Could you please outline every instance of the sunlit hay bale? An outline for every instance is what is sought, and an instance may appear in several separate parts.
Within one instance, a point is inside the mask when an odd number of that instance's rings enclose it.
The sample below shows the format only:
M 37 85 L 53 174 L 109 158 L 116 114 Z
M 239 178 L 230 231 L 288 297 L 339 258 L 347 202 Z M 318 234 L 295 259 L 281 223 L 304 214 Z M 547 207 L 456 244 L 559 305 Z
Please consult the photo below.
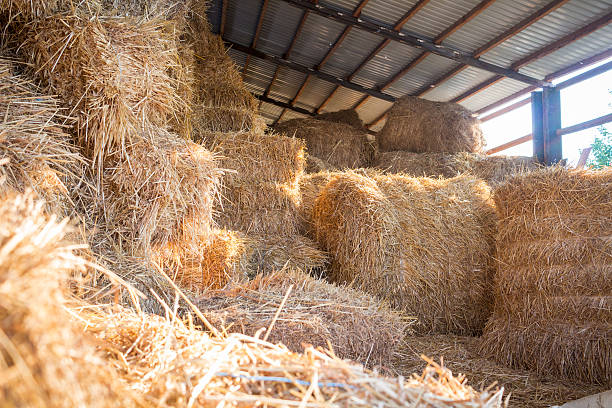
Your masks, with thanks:
M 197 306 L 215 327 L 224 327 L 229 332 L 236 332 L 253 336 L 261 329 L 267 329 L 275 319 L 273 328 L 267 340 L 273 343 L 281 343 L 293 351 L 300 352 L 307 343 L 316 347 L 328 348 L 328 340 L 337 357 L 357 361 L 369 366 L 389 366 L 409 324 L 401 315 L 371 296 L 356 290 L 331 284 L 298 271 L 287 269 L 267 275 L 260 275 L 242 286 L 211 292 L 198 299 Z M 292 287 L 279 315 L 275 316 L 290 286 Z
M 470 111 L 456 103 L 440 102 L 433 102 L 417 97 L 407 96 L 397 100 L 389 112 L 386 123 L 378 136 L 381 151 L 393 151 L 402 150 L 414 152 L 482 152 L 485 143 L 479 120 L 473 116 Z
M 237 229 L 248 234 L 294 235 L 298 233 L 298 210 L 301 197 L 297 183 L 291 184 L 251 181 L 246 180 L 242 183 L 227 183 L 221 191 L 222 199 L 216 214 L 216 221 L 225 228 Z
M 183 246 L 172 243 L 167 244 L 166 247 L 154 251 L 153 259 L 169 276 L 173 277 L 178 286 L 197 296 L 202 294 L 211 289 L 220 289 L 231 283 L 236 283 L 246 280 L 249 268 L 250 246 L 246 238 L 242 234 L 232 231 L 218 230 L 212 232 L 212 237 L 208 237 L 200 243 L 199 248 L 193 245 Z
M 316 119 L 330 122 L 343 123 L 347 124 L 355 128 L 361 129 L 365 130 L 363 123 L 360 118 L 357 112 L 353 109 L 347 109 L 334 112 L 330 112 L 319 114 L 315 117 Z
M 440 177 L 451 178 L 463 173 L 467 173 L 486 180 L 490 185 L 496 185 L 502 182 L 511 175 L 537 169 L 539 166 L 535 158 L 522 156 L 491 156 L 475 153 L 418 153 L 401 151 L 381 152 L 375 160 L 374 166 L 391 174 L 402 173 L 415 177 Z
M 53 14 L 59 11 L 69 9 L 72 2 L 69 0 L 0 0 L 0 13 L 9 13 L 12 19 L 18 19 L 27 21 L 48 16 Z M 88 5 L 96 5 L 95 1 L 87 0 Z
M 449 179 L 412 178 L 401 175 L 367 177 L 353 172 L 337 175 L 323 189 L 314 203 L 313 216 L 317 239 L 332 255 L 330 277 L 333 281 L 351 283 L 357 288 L 389 300 L 393 306 L 419 318 L 418 331 L 425 332 L 476 334 L 481 331 L 490 313 L 492 268 L 495 217 L 490 200 L 490 191 L 483 181 L 466 176 Z
M 304 119 L 295 119 L 283 122 L 275 127 L 276 131 L 305 140 L 308 153 L 317 157 L 337 168 L 356 168 L 369 166 L 373 160 L 374 150 L 373 145 L 369 142 L 363 129 L 354 127 L 345 123 L 331 122 L 310 118 Z
M 31 23 L 23 49 L 31 58 L 33 68 L 45 85 L 47 92 L 58 94 L 76 117 L 80 144 L 85 147 L 88 155 L 100 170 L 103 166 L 106 156 L 117 151 L 125 153 L 126 146 L 137 142 L 142 129 L 152 125 L 165 126 L 175 112 L 179 112 L 184 101 L 180 99 L 177 89 L 179 85 L 177 71 L 183 67 L 178 61 L 176 38 L 174 31 L 168 28 L 172 24 L 161 20 L 138 21 L 127 18 L 82 18 L 72 15 L 56 15 Z
M 325 161 L 309 154 L 306 154 L 306 164 L 305 173 L 316 173 L 324 171 L 332 172 L 333 171 L 337 171 L 338 169 Z
M 111 229 L 126 248 L 147 252 L 152 245 L 162 247 L 170 241 L 181 245 L 209 235 L 213 220 L 213 205 L 217 192 L 217 185 L 221 173 L 217 166 L 214 155 L 200 145 L 187 141 L 160 128 L 150 128 L 146 135 L 141 136 L 143 141 L 126 146 L 127 156 L 118 160 L 111 168 L 109 164 L 104 171 L 103 200 L 103 210 L 106 227 Z
M 15 62 L 0 57 L 0 136 L 0 172 L 0 178 L 5 178 L 5 182 L 0 184 L 0 194 L 7 190 L 22 192 L 29 188 L 33 189 L 39 197 L 45 200 L 48 212 L 66 216 L 72 214 L 73 208 L 69 191 L 82 175 L 85 165 L 84 160 L 70 143 L 70 137 L 65 132 L 65 126 L 60 123 L 67 119 L 53 97 L 41 95 L 33 83 L 15 74 Z
M 166 404 L 171 400 L 173 406 L 207 407 L 222 404 L 226 406 L 250 406 L 263 403 L 273 406 L 308 404 L 314 406 L 358 407 L 419 405 L 425 407 L 502 407 L 503 390 L 475 391 L 467 385 L 464 376 L 454 377 L 450 371 L 434 364 L 426 369 L 422 375 L 414 375 L 409 378 L 388 378 L 379 376 L 360 365 L 339 359 L 322 350 L 307 347 L 302 354 L 290 352 L 287 348 L 237 333 L 222 337 L 211 337 L 208 333 L 186 327 L 177 319 L 163 319 L 155 316 L 134 314 L 128 311 L 118 311 L 114 313 L 91 313 L 84 317 L 87 331 L 95 335 L 108 352 L 109 363 L 116 367 L 126 385 L 142 393 L 150 404 L 157 406 Z
M 252 235 L 250 238 L 252 242 L 252 252 L 249 262 L 249 273 L 252 277 L 258 273 L 266 273 L 280 270 L 284 268 L 289 268 L 301 271 L 315 275 L 321 275 L 329 263 L 329 258 L 328 254 L 318 248 L 318 245 L 310 239 L 301 235 L 288 236 Z
M 486 326 L 482 342 L 482 351 L 509 366 L 531 369 L 542 375 L 547 374 L 583 381 L 611 385 L 612 381 L 612 249 L 612 170 L 592 171 L 575 171 L 556 167 L 515 176 L 496 188 L 494 196 L 499 216 L 497 243 L 497 266 L 494 315 Z
M 197 141 L 219 156 L 219 166 L 228 171 L 224 178 L 225 184 L 230 184 L 244 180 L 256 180 L 264 182 L 287 183 L 294 183 L 302 176 L 305 163 L 305 146 L 302 140 L 295 138 L 291 138 L 276 134 L 264 134 L 256 132 L 239 132 L 229 133 L 204 131 L 199 133 Z
M 102 8 L 106 15 L 113 13 L 122 16 L 131 16 L 149 19 L 162 17 L 167 20 L 183 20 L 187 18 L 186 14 L 193 5 L 194 0 L 100 0 Z M 205 5 L 207 1 L 196 1 Z
M 77 406 L 106 407 L 136 406 L 133 402 L 117 385 L 116 376 L 98 355 L 94 346 L 74 323 L 66 309 L 65 288 L 71 274 L 85 267 L 85 261 L 72 253 L 75 247 L 63 239 L 66 229 L 66 222 L 56 222 L 55 217 L 45 215 L 42 202 L 35 202 L 31 193 L 21 195 L 11 195 L 0 199 L 0 339 L 0 399 L 2 407 L 73 407 Z
M 255 111 L 244 109 L 238 109 L 230 106 L 226 107 L 204 106 L 196 106 L 192 115 L 192 121 L 194 129 L 205 129 L 214 132 L 246 132 L 251 131 L 259 133 L 263 133 L 267 125 L 262 117 Z

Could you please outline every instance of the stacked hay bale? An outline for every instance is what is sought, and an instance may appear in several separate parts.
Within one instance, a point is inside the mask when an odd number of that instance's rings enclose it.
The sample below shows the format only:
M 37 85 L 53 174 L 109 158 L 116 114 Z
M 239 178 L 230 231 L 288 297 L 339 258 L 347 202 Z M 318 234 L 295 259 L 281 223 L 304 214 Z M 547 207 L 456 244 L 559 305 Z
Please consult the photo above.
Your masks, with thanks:
M 391 152 L 382 152 L 377 156 L 374 166 L 388 173 L 394 174 L 403 173 L 415 177 L 440 177 L 451 178 L 463 173 L 467 173 L 486 180 L 491 185 L 497 185 L 510 175 L 536 169 L 538 165 L 536 158 L 519 156 L 489 156 L 477 153 L 462 152 L 458 153 L 418 153 L 402 151 L 395 151 Z
M 397 100 L 390 111 L 385 125 L 377 137 L 381 151 L 407 151 L 420 153 L 427 152 L 443 152 L 447 153 L 466 152 L 478 153 L 482 151 L 485 143 L 479 120 L 473 116 L 471 112 L 456 103 L 434 102 L 411 96 L 407 96 Z
M 278 132 L 297 137 L 304 140 L 309 154 L 321 160 L 325 163 L 333 167 L 342 169 L 346 168 L 351 169 L 369 166 L 374 158 L 375 148 L 368 140 L 364 129 L 344 122 L 337 122 L 315 118 L 295 119 L 283 122 L 275 127 Z
M 73 186 L 83 175 L 85 161 L 70 142 L 70 137 L 66 132 L 66 126 L 61 124 L 61 120 L 66 120 L 57 100 L 53 97 L 41 95 L 33 83 L 16 73 L 16 62 L 0 57 L 0 110 L 3 114 L 0 120 L 0 164 L 0 179 L 4 179 L 4 183 L 0 183 L 0 195 L 9 191 L 23 192 L 28 188 L 34 189 L 39 198 L 44 199 L 49 212 L 65 215 L 69 215 L 74 211 L 67 186 Z
M 445 179 L 412 178 L 400 175 L 370 177 L 352 172 L 338 174 L 328 182 L 315 201 L 313 212 L 314 228 L 318 241 L 333 255 L 330 277 L 334 282 L 352 283 L 355 287 L 388 300 L 395 307 L 400 308 L 419 319 L 417 331 L 424 332 L 479 334 L 490 314 L 491 300 L 492 257 L 494 242 L 495 215 L 490 200 L 490 190 L 483 181 L 467 176 Z
M 498 267 L 495 282 L 495 314 L 487 324 L 482 340 L 482 350 L 504 364 L 531 369 L 539 373 L 610 385 L 612 381 L 612 245 L 610 238 L 612 231 L 612 170 L 594 171 L 570 171 L 559 168 L 552 168 L 514 177 L 496 189 L 494 197 L 500 219 L 498 226 L 497 247 Z
M 366 130 L 356 110 L 352 109 L 346 109 L 334 112 L 328 112 L 316 115 L 316 119 L 331 122 L 340 123 L 344 123 L 350 125 L 355 128 Z

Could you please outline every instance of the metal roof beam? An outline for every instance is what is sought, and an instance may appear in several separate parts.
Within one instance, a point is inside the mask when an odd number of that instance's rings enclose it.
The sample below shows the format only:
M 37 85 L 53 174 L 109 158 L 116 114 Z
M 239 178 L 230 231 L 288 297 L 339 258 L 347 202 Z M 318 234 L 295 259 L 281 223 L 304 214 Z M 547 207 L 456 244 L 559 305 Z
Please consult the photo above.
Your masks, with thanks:
M 316 114 L 305 109 L 300 108 L 292 105 L 287 102 L 282 102 L 264 95 L 253 94 L 255 98 L 256 98 L 261 102 L 271 104 L 276 106 L 281 107 L 285 110 L 291 110 L 298 113 L 310 116 L 315 116 Z
M 421 49 L 446 58 L 461 62 L 468 65 L 487 71 L 512 78 L 519 81 L 534 85 L 544 85 L 544 81 L 522 74 L 511 69 L 505 68 L 476 59 L 470 54 L 457 49 L 437 44 L 425 37 L 405 32 L 397 32 L 393 30 L 393 27 L 376 23 L 352 16 L 350 11 L 342 11 L 304 0 L 282 0 L 298 8 L 304 9 L 320 15 L 363 30 L 409 46 Z
M 394 27 L 394 31 L 399 32 L 401 29 L 407 22 L 411 18 L 427 4 L 431 0 L 419 0 L 416 4 L 401 17 L 396 23 Z M 392 41 L 388 39 L 385 39 L 373 50 L 347 78 L 347 80 L 352 81 L 358 72 L 364 67 L 380 52 Z M 321 104 L 317 107 L 316 112 L 320 113 L 327 104 L 340 88 L 336 87 Z

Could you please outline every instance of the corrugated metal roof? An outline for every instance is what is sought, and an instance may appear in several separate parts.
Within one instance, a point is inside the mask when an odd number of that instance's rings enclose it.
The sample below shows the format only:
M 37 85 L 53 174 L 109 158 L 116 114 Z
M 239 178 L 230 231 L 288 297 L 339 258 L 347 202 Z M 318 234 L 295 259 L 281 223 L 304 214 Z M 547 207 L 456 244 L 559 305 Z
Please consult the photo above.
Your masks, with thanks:
M 612 11 L 612 0 L 571 0 L 483 55 L 481 59 L 505 68 Z M 496 0 L 446 39 L 443 44 L 468 52 L 472 52 L 550 3 L 550 0 Z M 308 67 L 316 67 L 345 30 L 345 24 L 310 13 L 288 59 Z M 612 44 L 612 25 L 601 29 L 523 67 L 521 73 L 539 78 L 608 49 Z M 304 11 L 281 0 L 269 0 L 257 45 L 257 50 L 280 57 L 287 51 Z M 428 38 L 434 38 L 479 4 L 481 0 L 431 0 L 404 25 L 403 29 Z M 352 81 L 367 88 L 381 87 L 423 52 L 418 49 L 393 41 L 371 59 L 355 76 Z M 321 70 L 336 77 L 348 77 L 385 38 L 353 27 Z M 414 93 L 461 64 L 435 55 L 429 55 L 384 91 L 396 97 Z M 251 46 L 263 2 L 259 0 L 228 0 L 225 39 L 246 46 Z M 440 101 L 451 100 L 493 76 L 489 71 L 468 67 L 427 92 L 423 98 Z M 360 18 L 393 26 L 418 0 L 370 0 L 363 9 Z M 505 79 L 465 99 L 462 104 L 471 109 L 480 109 L 528 86 L 515 80 Z M 295 97 L 305 78 L 305 74 L 281 66 L 277 78 L 271 86 L 269 97 L 288 103 Z M 253 93 L 262 94 L 269 86 L 276 68 L 276 64 L 251 57 L 244 81 Z M 296 106 L 311 110 L 317 108 L 337 86 L 313 76 L 296 102 Z M 341 87 L 325 106 L 324 111 L 334 111 L 351 107 L 363 97 L 361 93 Z M 389 107 L 390 103 L 370 97 L 359 112 L 365 122 L 373 121 Z M 352 13 L 362 0 L 323 0 L 321 4 Z M 262 103 L 262 111 L 270 121 L 284 109 Z M 230 54 L 241 67 L 247 58 L 244 53 L 231 50 Z M 283 119 L 301 115 L 288 110 Z M 218 26 L 219 5 L 213 8 Z

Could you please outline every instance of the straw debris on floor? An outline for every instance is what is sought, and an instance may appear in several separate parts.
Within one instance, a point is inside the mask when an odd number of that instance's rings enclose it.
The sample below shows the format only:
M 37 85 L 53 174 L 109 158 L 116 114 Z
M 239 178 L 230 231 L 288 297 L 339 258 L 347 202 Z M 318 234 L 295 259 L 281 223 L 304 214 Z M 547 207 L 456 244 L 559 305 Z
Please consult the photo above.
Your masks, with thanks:
M 373 160 L 375 149 L 372 143 L 368 141 L 364 129 L 340 122 L 334 122 L 312 118 L 296 119 L 283 122 L 276 126 L 275 130 L 288 136 L 300 138 L 305 141 L 308 153 L 339 169 L 349 168 L 349 169 L 369 166 Z
M 559 379 L 549 375 L 539 377 L 536 373 L 526 370 L 509 368 L 483 357 L 479 350 L 479 339 L 474 337 L 465 337 L 449 335 L 432 335 L 428 336 L 407 336 L 394 366 L 396 374 L 403 375 L 421 371 L 427 364 L 420 356 L 425 355 L 436 361 L 443 360 L 445 365 L 456 374 L 464 375 L 469 379 L 469 383 L 477 390 L 482 390 L 494 383 L 504 388 L 505 394 L 509 399 L 508 407 L 519 408 L 547 408 L 601 392 L 606 390 L 606 386 L 587 384 L 575 381 Z
M 415 177 L 438 177 L 451 178 L 466 173 L 486 180 L 489 184 L 494 185 L 501 183 L 509 176 L 518 173 L 534 170 L 540 167 L 535 158 L 520 156 L 491 156 L 475 153 L 462 152 L 458 153 L 419 153 L 400 151 L 378 153 L 374 166 L 390 174 L 402 173 Z
M 405 151 L 421 153 L 426 152 L 445 152 L 449 153 L 462 152 L 482 152 L 485 143 L 479 120 L 468 110 L 456 103 L 442 102 L 433 102 L 417 97 L 407 96 L 397 100 L 390 110 L 385 124 L 377 137 L 381 151 Z
M 401 315 L 370 295 L 345 287 L 339 287 L 297 271 L 283 270 L 265 276 L 259 275 L 252 281 L 241 286 L 209 293 L 198 299 L 196 304 L 215 327 L 222 327 L 229 332 L 236 332 L 254 336 L 263 329 L 267 330 L 274 323 L 267 341 L 281 343 L 294 352 L 300 352 L 306 344 L 327 349 L 328 343 L 338 357 L 353 360 L 367 365 L 388 367 L 400 344 L 408 326 L 408 322 Z M 288 292 L 288 298 L 283 301 Z
M 431 333 L 479 334 L 491 312 L 492 255 L 494 247 L 495 215 L 490 198 L 490 191 L 485 182 L 468 176 L 446 179 L 412 178 L 400 175 L 367 177 L 350 171 L 334 177 L 323 189 L 315 201 L 313 215 L 316 236 L 322 246 L 331 253 L 332 261 L 329 273 L 331 281 L 346 283 L 390 301 L 392 305 L 418 318 L 417 331 Z
M 530 369 L 538 373 L 607 385 L 612 385 L 612 242 L 610 238 L 612 231 L 612 170 L 592 171 L 567 170 L 562 168 L 550 168 L 515 177 L 496 188 L 494 197 L 499 215 L 497 242 L 497 272 L 495 280 L 495 311 L 483 334 L 482 350 L 500 362 L 509 366 Z

